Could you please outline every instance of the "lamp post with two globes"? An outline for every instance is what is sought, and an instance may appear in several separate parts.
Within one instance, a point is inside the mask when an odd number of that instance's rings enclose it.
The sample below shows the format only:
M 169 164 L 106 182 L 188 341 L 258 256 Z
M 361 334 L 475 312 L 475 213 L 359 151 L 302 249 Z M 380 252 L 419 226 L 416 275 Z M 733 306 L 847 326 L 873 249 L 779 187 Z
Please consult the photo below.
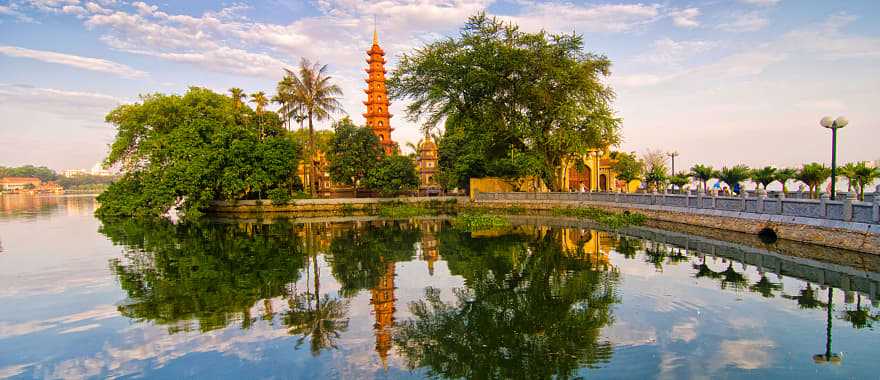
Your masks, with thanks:
M 832 171 L 831 176 L 831 190 L 830 199 L 835 201 L 836 195 L 836 152 L 837 130 L 844 127 L 848 124 L 848 120 L 845 117 L 841 116 L 836 119 L 826 116 L 821 119 L 820 124 L 821 126 L 832 130 L 832 160 L 831 167 Z

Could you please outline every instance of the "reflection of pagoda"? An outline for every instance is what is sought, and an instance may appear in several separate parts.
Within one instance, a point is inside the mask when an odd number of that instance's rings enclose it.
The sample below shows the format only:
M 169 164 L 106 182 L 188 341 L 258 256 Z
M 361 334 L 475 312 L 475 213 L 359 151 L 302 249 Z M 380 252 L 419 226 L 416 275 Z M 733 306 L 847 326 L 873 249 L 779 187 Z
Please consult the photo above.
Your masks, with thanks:
M 366 113 L 363 114 L 366 120 L 367 127 L 371 129 L 378 138 L 386 155 L 391 155 L 398 151 L 398 146 L 391 138 L 392 129 L 390 125 L 390 121 L 391 115 L 388 108 L 389 104 L 385 84 L 385 75 L 386 71 L 384 67 L 385 61 L 384 57 L 385 53 L 378 44 L 378 34 L 374 28 L 373 41 L 371 49 L 367 51 L 368 57 L 367 62 L 369 66 L 366 70 L 368 77 L 365 81 L 369 87 L 364 90 L 367 95 L 367 100 L 363 102 L 366 106 Z
M 380 278 L 378 283 L 371 291 L 371 303 L 375 317 L 375 322 L 374 327 L 376 340 L 376 344 L 375 348 L 382 362 L 383 367 L 387 369 L 387 357 L 392 345 L 391 331 L 395 323 L 394 317 L 395 307 L 395 287 L 394 280 L 396 267 L 394 262 L 387 262 L 385 265 L 385 274 Z
M 425 220 L 421 222 L 421 259 L 427 262 L 429 275 L 433 276 L 434 272 L 434 264 L 439 258 L 438 239 L 436 238 L 436 234 L 439 230 L 440 224 L 436 221 Z

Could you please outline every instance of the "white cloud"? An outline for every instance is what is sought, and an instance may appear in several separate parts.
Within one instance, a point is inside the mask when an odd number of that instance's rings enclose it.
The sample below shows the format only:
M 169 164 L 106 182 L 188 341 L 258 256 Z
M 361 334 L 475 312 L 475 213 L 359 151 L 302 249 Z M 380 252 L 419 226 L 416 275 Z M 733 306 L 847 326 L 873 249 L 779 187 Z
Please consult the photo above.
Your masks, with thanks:
M 740 0 L 740 2 L 751 5 L 766 6 L 772 6 L 777 4 L 782 0 Z
M 666 37 L 653 42 L 651 51 L 635 56 L 634 61 L 639 62 L 666 65 L 677 65 L 688 59 L 696 55 L 710 50 L 718 45 L 716 42 L 695 40 L 691 41 L 676 41 Z
M 98 4 L 94 2 L 90 2 L 85 4 L 85 8 L 91 13 L 96 14 L 109 14 L 113 12 L 109 9 L 105 8 Z
M 674 25 L 679 27 L 686 28 L 694 28 L 700 25 L 699 21 L 696 19 L 701 13 L 698 8 L 688 8 L 682 10 L 671 12 L 670 15 L 672 17 Z
M 721 23 L 717 26 L 718 29 L 730 32 L 752 32 L 760 30 L 764 28 L 769 24 L 769 20 L 762 15 L 756 12 L 745 13 L 737 15 L 731 20 L 727 22 Z
M 656 21 L 659 16 L 659 5 L 631 4 L 577 5 L 569 3 L 532 3 L 519 11 L 517 16 L 509 17 L 512 21 L 529 30 L 546 29 L 557 32 L 568 32 L 575 31 L 579 33 L 598 32 L 626 32 L 634 30 Z
M 58 115 L 67 119 L 83 120 L 102 124 L 102 116 L 124 101 L 110 95 L 81 91 L 72 91 L 49 88 L 41 88 L 22 85 L 0 84 L 0 104 L 13 106 L 17 108 L 26 108 Z
M 4 15 L 13 17 L 20 21 L 25 22 L 32 23 L 36 21 L 32 18 L 19 11 L 15 8 L 15 4 L 10 4 L 8 5 L 0 5 L 0 15 Z
M 83 17 L 89 13 L 86 9 L 80 6 L 76 5 L 66 5 L 62 7 L 62 12 L 66 14 L 70 14 L 75 15 L 79 17 Z
M 0 46 L 0 54 L 18 58 L 28 58 L 50 63 L 60 64 L 87 70 L 108 73 L 128 78 L 136 78 L 145 77 L 147 73 L 134 69 L 129 66 L 107 60 L 41 50 L 35 50 L 12 46 Z

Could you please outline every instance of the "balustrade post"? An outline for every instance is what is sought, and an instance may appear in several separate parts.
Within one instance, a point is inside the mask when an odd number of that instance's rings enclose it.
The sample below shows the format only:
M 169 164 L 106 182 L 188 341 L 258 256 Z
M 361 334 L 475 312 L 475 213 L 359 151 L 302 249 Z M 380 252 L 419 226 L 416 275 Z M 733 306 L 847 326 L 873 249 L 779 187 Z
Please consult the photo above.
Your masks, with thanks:
M 696 195 L 697 197 L 697 208 L 701 208 L 705 207 L 703 205 L 704 192 L 700 189 L 701 190 L 698 190 Z
M 765 212 L 765 208 L 764 204 L 765 200 L 767 197 L 767 191 L 764 189 L 757 189 L 756 192 L 757 197 L 756 210 L 759 213 L 763 213 Z
M 777 196 L 778 210 L 778 214 L 783 214 L 784 201 L 786 197 L 784 192 L 779 192 Z
M 717 209 L 717 193 L 718 192 L 714 191 L 710 193 L 711 199 L 711 208 L 713 209 Z
M 873 196 L 873 200 L 872 211 L 873 221 L 876 223 L 880 223 L 880 185 L 877 185 Z
M 820 216 L 823 218 L 827 217 L 827 201 L 829 200 L 829 196 L 828 194 L 823 192 L 820 196 Z
M 739 195 L 741 199 L 741 211 L 746 211 L 747 209 L 747 197 L 748 195 L 746 190 L 741 188 L 740 194 Z
M 847 192 L 843 201 L 843 213 L 842 211 L 844 221 L 852 221 L 853 217 L 853 202 L 856 198 L 855 192 Z

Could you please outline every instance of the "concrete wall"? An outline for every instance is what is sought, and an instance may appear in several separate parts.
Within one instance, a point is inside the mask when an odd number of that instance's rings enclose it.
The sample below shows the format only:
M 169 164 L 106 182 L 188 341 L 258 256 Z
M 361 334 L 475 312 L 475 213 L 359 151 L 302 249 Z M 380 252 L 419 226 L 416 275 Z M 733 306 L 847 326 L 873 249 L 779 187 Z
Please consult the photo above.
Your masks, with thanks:
M 770 200 L 763 198 L 694 196 L 686 195 L 599 193 L 480 193 L 475 196 L 475 204 L 484 207 L 501 209 L 513 206 L 534 210 L 547 210 L 557 207 L 575 207 L 584 206 L 597 207 L 617 212 L 636 211 L 646 215 L 650 219 L 756 234 L 765 228 L 772 228 L 779 238 L 876 254 L 880 254 L 880 198 L 875 198 L 872 203 L 854 201 L 850 199 L 842 201 L 787 199 L 783 198 Z

